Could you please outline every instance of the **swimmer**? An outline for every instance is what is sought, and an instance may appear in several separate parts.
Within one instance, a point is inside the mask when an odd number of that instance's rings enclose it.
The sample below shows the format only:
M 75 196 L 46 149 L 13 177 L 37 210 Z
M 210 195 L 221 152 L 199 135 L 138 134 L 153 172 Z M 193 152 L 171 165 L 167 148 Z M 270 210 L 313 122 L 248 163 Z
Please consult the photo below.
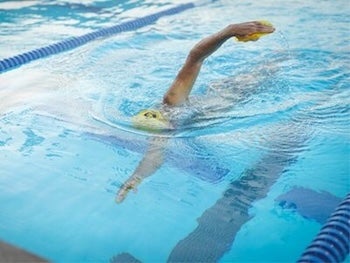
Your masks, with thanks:
M 174 106 L 180 106 L 186 102 L 199 73 L 204 60 L 217 50 L 221 45 L 229 39 L 235 37 L 240 41 L 257 41 L 262 36 L 274 32 L 274 27 L 270 24 L 264 21 L 253 21 L 237 24 L 233 24 L 229 25 L 220 31 L 210 36 L 205 38 L 196 44 L 189 53 L 184 64 L 178 73 L 175 79 L 163 97 L 163 108 L 170 108 Z M 121 187 L 116 196 L 116 202 L 119 203 L 123 201 L 130 190 L 136 191 L 136 187 L 141 183 L 143 179 L 153 174 L 160 166 L 163 162 L 163 150 L 167 141 L 164 137 L 154 137 L 145 155 L 132 175 Z M 135 126 L 141 129 L 152 131 L 162 129 L 173 129 L 171 122 L 166 118 L 161 110 L 153 110 L 145 110 L 136 115 L 133 119 Z

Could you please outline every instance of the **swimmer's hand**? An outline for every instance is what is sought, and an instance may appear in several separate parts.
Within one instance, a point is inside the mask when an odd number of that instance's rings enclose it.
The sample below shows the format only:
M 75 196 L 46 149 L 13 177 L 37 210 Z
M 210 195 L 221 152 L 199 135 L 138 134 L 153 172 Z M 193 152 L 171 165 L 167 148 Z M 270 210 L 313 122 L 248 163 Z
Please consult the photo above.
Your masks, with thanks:
M 258 40 L 261 36 L 271 33 L 275 32 L 275 28 L 269 22 L 265 21 L 251 21 L 253 22 L 248 22 L 237 24 L 235 24 L 229 25 L 230 29 L 232 35 L 237 38 L 237 40 L 246 42 L 247 41 L 254 41 Z
M 141 178 L 137 177 L 131 177 L 125 182 L 119 190 L 115 199 L 116 203 L 121 203 L 126 197 L 126 196 L 130 190 L 133 190 L 135 192 L 137 192 L 137 185 L 140 184 L 141 180 Z

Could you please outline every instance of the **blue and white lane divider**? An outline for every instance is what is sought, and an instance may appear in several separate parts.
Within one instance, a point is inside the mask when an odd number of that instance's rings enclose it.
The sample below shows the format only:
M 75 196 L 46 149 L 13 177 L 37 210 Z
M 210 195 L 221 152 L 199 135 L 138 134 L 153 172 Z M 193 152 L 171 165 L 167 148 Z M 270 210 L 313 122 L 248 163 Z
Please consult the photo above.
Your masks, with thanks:
M 346 197 L 338 206 L 333 214 L 329 218 L 318 234 L 302 255 L 298 262 L 299 263 L 306 263 L 310 262 L 314 263 L 329 262 L 343 262 L 349 253 L 350 247 L 350 192 Z
M 0 74 L 4 72 L 18 67 L 28 63 L 32 61 L 36 60 L 73 49 L 100 38 L 111 36 L 117 34 L 124 32 L 131 31 L 138 29 L 151 24 L 158 20 L 159 18 L 176 14 L 192 8 L 198 5 L 191 3 L 186 3 L 188 4 L 183 4 L 149 15 L 119 24 L 114 26 L 108 27 L 76 37 L 72 37 L 68 39 L 43 47 L 30 51 L 11 57 L 0 60 Z

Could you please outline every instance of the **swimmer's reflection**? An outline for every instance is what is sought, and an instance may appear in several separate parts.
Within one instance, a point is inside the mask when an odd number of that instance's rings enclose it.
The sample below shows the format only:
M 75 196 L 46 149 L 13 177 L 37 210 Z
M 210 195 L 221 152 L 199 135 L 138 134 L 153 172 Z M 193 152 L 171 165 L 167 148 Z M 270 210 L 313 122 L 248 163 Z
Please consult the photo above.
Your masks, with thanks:
M 269 24 L 264 22 L 255 21 L 236 24 L 231 24 L 220 31 L 202 40 L 193 47 L 188 56 L 185 63 L 178 73 L 174 81 L 164 96 L 163 101 L 163 107 L 159 110 L 145 110 L 136 115 L 133 120 L 139 128 L 152 131 L 172 128 L 170 120 L 166 117 L 166 112 L 171 111 L 171 106 L 178 106 L 182 104 L 187 100 L 189 95 L 196 80 L 204 60 L 219 48 L 224 42 L 233 37 L 243 41 L 256 41 L 262 35 L 274 32 L 275 29 Z M 163 162 L 164 154 L 164 150 L 168 139 L 165 137 L 155 137 L 151 139 L 149 147 L 143 158 L 134 172 L 129 179 L 125 182 L 117 193 L 116 202 L 120 203 L 124 200 L 127 194 L 130 190 L 135 189 L 141 183 L 143 179 L 153 174 L 160 166 Z

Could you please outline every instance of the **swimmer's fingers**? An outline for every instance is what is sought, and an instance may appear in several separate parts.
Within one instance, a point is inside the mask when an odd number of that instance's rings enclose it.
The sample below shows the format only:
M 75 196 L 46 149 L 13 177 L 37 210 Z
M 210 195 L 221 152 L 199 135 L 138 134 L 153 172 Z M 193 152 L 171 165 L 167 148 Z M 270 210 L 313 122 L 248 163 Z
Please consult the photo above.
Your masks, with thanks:
M 254 23 L 256 24 L 256 28 L 259 33 L 272 33 L 276 30 L 275 29 L 272 24 L 266 21 L 255 21 Z
M 237 37 L 242 37 L 251 35 L 257 33 L 265 33 L 263 34 L 271 33 L 275 31 L 275 29 L 270 23 L 262 21 L 250 21 L 252 22 L 248 22 L 237 24 L 233 24 L 229 26 L 231 29 L 232 35 Z
M 118 203 L 119 203 L 123 202 L 126 197 L 126 196 L 128 192 L 129 191 L 123 188 L 121 188 L 118 192 L 118 193 L 115 200 L 117 204 Z
M 137 187 L 136 189 L 137 183 L 139 181 L 132 180 L 128 180 L 128 181 L 124 183 L 118 192 L 115 200 L 117 204 L 123 202 L 127 195 L 130 190 L 133 190 L 136 194 L 137 190 Z

